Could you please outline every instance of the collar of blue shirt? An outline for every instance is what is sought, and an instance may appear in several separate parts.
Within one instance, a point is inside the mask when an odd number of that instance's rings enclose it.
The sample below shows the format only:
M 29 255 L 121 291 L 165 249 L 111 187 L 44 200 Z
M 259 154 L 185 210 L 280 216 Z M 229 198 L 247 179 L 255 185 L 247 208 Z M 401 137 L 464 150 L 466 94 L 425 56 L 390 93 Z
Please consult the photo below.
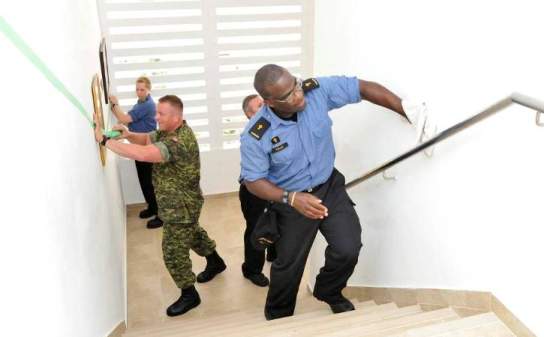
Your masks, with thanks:
M 289 125 L 296 124 L 296 122 L 282 119 L 275 114 L 268 105 L 265 105 L 264 108 L 263 115 L 266 119 L 270 121 L 272 129 L 276 129 L 279 125 Z
M 149 93 L 144 100 L 139 100 L 139 98 L 137 102 L 139 103 L 143 103 L 148 101 L 151 97 L 151 96 Z

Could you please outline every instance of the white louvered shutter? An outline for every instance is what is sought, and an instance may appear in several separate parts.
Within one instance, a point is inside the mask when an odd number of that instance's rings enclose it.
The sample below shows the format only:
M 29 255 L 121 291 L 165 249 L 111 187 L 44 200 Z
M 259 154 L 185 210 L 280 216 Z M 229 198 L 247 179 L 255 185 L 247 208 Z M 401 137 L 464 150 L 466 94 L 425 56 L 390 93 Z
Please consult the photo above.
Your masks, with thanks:
M 136 97 L 134 91 L 136 78 L 142 75 L 148 76 L 152 82 L 152 95 L 156 101 L 162 96 L 168 94 L 178 95 L 184 103 L 184 117 L 197 135 L 201 152 L 210 152 L 210 156 L 202 155 L 203 166 L 212 164 L 205 161 L 214 153 L 220 151 L 221 161 L 234 161 L 239 170 L 239 136 L 247 121 L 241 110 L 241 104 L 244 97 L 255 92 L 252 84 L 255 71 L 264 64 L 275 63 L 284 66 L 296 75 L 304 77 L 311 75 L 312 68 L 313 14 L 313 1 L 306 0 L 99 0 L 99 6 L 102 29 L 107 38 L 111 89 L 119 98 L 121 107 L 126 111 L 135 103 Z

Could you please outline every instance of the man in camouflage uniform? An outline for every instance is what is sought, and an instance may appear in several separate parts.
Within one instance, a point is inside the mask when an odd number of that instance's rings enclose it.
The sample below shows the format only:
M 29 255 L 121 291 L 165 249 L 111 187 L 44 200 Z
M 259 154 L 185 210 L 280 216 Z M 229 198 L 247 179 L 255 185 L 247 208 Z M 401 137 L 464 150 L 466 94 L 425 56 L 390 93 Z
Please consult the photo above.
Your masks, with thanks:
M 128 144 L 104 137 L 98 125 L 95 131 L 95 138 L 112 151 L 122 156 L 141 161 L 154 163 L 153 182 L 157 199 L 159 216 L 164 222 L 164 228 L 162 246 L 165 264 L 176 284 L 182 290 L 180 298 L 167 308 L 167 315 L 176 316 L 184 313 L 200 304 L 200 298 L 194 286 L 195 279 L 201 283 L 210 281 L 227 267 L 215 249 L 215 243 L 198 223 L 203 201 L 200 185 L 200 164 L 198 143 L 193 132 L 183 119 L 183 103 L 177 96 L 167 95 L 159 99 L 156 117 L 160 130 L 145 134 L 131 132 L 121 125 L 116 126 L 112 129 L 121 131 L 122 135 L 118 139 L 126 138 L 132 144 Z M 207 267 L 196 278 L 193 272 L 189 252 L 190 248 L 207 259 Z

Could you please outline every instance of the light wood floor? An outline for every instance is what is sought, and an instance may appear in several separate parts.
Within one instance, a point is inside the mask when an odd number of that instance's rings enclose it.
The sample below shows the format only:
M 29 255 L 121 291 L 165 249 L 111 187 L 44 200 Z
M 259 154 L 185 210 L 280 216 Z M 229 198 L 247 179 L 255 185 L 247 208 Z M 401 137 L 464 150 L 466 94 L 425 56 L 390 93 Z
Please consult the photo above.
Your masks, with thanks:
M 137 327 L 159 324 L 166 321 L 177 320 L 192 320 L 239 311 L 255 310 L 262 313 L 268 287 L 261 288 L 254 285 L 242 276 L 241 267 L 243 260 L 243 233 L 245 226 L 237 195 L 232 195 L 206 198 L 200 221 L 201 225 L 216 242 L 218 252 L 225 260 L 228 269 L 207 284 L 195 284 L 202 300 L 201 305 L 184 315 L 174 318 L 167 317 L 165 312 L 167 307 L 179 298 L 180 292 L 164 266 L 161 247 L 162 229 L 149 230 L 145 226 L 146 220 L 138 219 L 138 214 L 142 207 L 129 207 L 127 214 L 127 235 L 128 327 Z M 304 305 L 297 305 L 297 314 L 327 306 L 313 298 L 307 289 L 307 273 L 305 273 L 299 290 L 298 303 L 304 302 Z M 205 259 L 191 252 L 191 257 L 195 274 L 203 270 L 205 266 Z M 268 277 L 270 263 L 266 262 L 264 272 Z

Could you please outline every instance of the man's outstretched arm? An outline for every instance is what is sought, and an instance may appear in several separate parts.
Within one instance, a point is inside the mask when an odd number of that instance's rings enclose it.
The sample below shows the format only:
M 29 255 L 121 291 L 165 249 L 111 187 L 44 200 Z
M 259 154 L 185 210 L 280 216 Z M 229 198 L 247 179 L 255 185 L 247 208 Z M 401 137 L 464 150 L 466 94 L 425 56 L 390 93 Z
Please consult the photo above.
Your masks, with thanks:
M 405 118 L 408 119 L 402 106 L 401 99 L 396 95 L 378 83 L 373 82 L 369 81 L 359 80 L 359 87 L 361 98 L 373 103 L 389 109 L 394 111 Z
M 110 95 L 109 98 L 111 102 L 111 109 L 117 120 L 121 123 L 127 125 L 132 122 L 133 122 L 132 117 L 128 114 L 127 114 L 120 108 L 118 100 L 116 96 Z
M 145 162 L 157 163 L 165 161 L 158 147 L 153 144 L 147 143 L 147 145 L 131 144 L 127 144 L 115 139 L 108 139 L 105 144 L 106 147 L 117 154 L 124 157 Z M 95 124 L 95 128 L 94 132 L 96 141 L 100 143 L 104 138 L 101 127 L 96 121 L 96 116 L 94 116 Z M 119 131 L 129 133 L 129 131 L 121 128 Z M 146 142 L 149 142 L 149 135 L 145 135 L 147 138 Z M 119 139 L 125 138 L 122 135 Z
M 127 127 L 125 125 L 121 124 L 117 124 L 111 129 L 113 130 L 121 132 L 121 136 L 115 139 L 121 139 L 123 138 L 128 140 L 131 144 L 147 145 L 151 144 L 149 133 L 138 133 L 129 131 Z
M 161 153 L 158 147 L 152 144 L 146 145 L 132 144 L 128 144 L 118 141 L 114 140 L 110 140 L 105 143 L 107 148 L 121 156 L 143 162 L 159 163 L 164 161 Z

